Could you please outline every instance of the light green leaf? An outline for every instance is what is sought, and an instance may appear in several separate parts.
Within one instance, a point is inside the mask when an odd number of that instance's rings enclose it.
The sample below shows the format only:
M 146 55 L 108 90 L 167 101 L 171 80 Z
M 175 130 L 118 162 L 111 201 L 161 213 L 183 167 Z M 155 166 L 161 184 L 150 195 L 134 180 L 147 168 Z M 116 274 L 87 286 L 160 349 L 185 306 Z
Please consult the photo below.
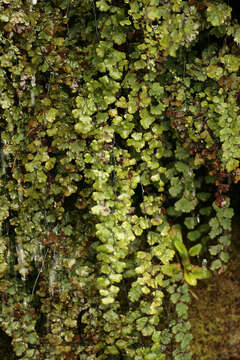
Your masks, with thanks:
M 202 244 L 196 244 L 196 245 L 190 248 L 189 251 L 189 255 L 191 256 L 195 256 L 199 255 L 200 251 L 201 253 L 202 248 Z
M 114 303 L 115 299 L 113 297 L 110 296 L 102 298 L 102 302 L 104 305 L 108 305 Z

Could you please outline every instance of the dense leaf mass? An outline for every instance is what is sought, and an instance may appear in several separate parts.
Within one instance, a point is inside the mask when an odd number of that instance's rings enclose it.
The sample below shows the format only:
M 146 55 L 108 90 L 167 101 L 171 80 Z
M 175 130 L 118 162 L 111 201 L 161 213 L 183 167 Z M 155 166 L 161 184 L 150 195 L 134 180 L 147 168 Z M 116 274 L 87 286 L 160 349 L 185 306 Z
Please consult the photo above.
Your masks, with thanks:
M 240 122 L 239 107 L 240 27 L 227 2 L 212 0 L 118 0 L 1 0 L 0 5 L 0 120 L 1 141 L 0 198 L 1 209 L 0 264 L 1 328 L 11 338 L 15 354 L 20 360 L 108 359 L 142 360 L 190 359 L 192 336 L 188 319 L 189 287 L 210 276 L 212 271 L 224 272 L 228 258 L 233 211 L 230 206 L 229 191 L 232 182 L 237 183 L 240 178 Z

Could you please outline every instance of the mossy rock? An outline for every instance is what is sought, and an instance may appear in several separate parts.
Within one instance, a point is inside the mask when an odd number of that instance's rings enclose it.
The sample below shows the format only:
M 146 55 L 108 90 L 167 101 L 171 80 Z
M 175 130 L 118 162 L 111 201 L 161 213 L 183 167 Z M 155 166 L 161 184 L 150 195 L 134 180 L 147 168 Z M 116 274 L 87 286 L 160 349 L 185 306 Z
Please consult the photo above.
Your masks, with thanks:
M 232 260 L 226 272 L 215 276 L 207 281 L 201 282 L 197 288 L 192 290 L 193 299 L 189 313 L 192 326 L 192 333 L 194 337 L 191 348 L 193 355 L 193 360 L 218 360 L 239 359 L 240 349 L 240 271 L 239 267 L 240 255 Z

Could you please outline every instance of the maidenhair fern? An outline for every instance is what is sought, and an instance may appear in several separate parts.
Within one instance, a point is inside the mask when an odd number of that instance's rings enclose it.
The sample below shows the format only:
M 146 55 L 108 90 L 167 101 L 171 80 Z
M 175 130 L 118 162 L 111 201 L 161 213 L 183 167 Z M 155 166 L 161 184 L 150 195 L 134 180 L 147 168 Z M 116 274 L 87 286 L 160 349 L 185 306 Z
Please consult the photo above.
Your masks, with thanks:
M 190 359 L 192 338 L 188 310 L 191 300 L 191 288 L 216 270 L 220 273 L 226 269 L 233 213 L 229 196 L 230 184 L 239 182 L 239 58 L 240 26 L 231 16 L 231 7 L 222 1 L 97 0 L 54 0 L 42 1 L 4 0 L 0 5 L 0 121 L 1 139 L 0 200 L 1 208 L 0 265 L 1 327 L 12 339 L 13 350 L 19 359 L 70 359 L 95 360 L 114 359 L 139 360 Z

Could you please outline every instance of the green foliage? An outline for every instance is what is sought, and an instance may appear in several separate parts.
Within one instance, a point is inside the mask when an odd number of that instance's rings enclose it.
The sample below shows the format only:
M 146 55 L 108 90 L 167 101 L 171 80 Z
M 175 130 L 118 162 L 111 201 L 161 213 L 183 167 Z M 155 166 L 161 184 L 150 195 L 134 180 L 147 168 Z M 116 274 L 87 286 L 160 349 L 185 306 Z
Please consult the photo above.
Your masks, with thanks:
M 15 354 L 21 359 L 77 359 L 80 353 L 82 359 L 165 359 L 172 338 L 176 345 L 171 355 L 174 360 L 191 359 L 190 344 L 192 337 L 188 320 L 189 286 L 195 286 L 199 280 L 208 278 L 211 274 L 205 263 L 200 267 L 197 260 L 208 258 L 211 271 L 226 269 L 233 213 L 228 195 L 230 181 L 239 182 L 239 51 L 237 46 L 240 38 L 239 26 L 231 17 L 231 8 L 224 1 L 191 2 L 176 0 L 170 1 L 58 0 L 38 1 L 35 5 L 23 0 L 4 0 L 0 5 L 0 126 L 1 134 L 0 205 L 0 265 L 1 327 L 11 338 Z M 169 307 L 168 298 L 175 309 L 175 320 L 166 319 L 165 309 Z

